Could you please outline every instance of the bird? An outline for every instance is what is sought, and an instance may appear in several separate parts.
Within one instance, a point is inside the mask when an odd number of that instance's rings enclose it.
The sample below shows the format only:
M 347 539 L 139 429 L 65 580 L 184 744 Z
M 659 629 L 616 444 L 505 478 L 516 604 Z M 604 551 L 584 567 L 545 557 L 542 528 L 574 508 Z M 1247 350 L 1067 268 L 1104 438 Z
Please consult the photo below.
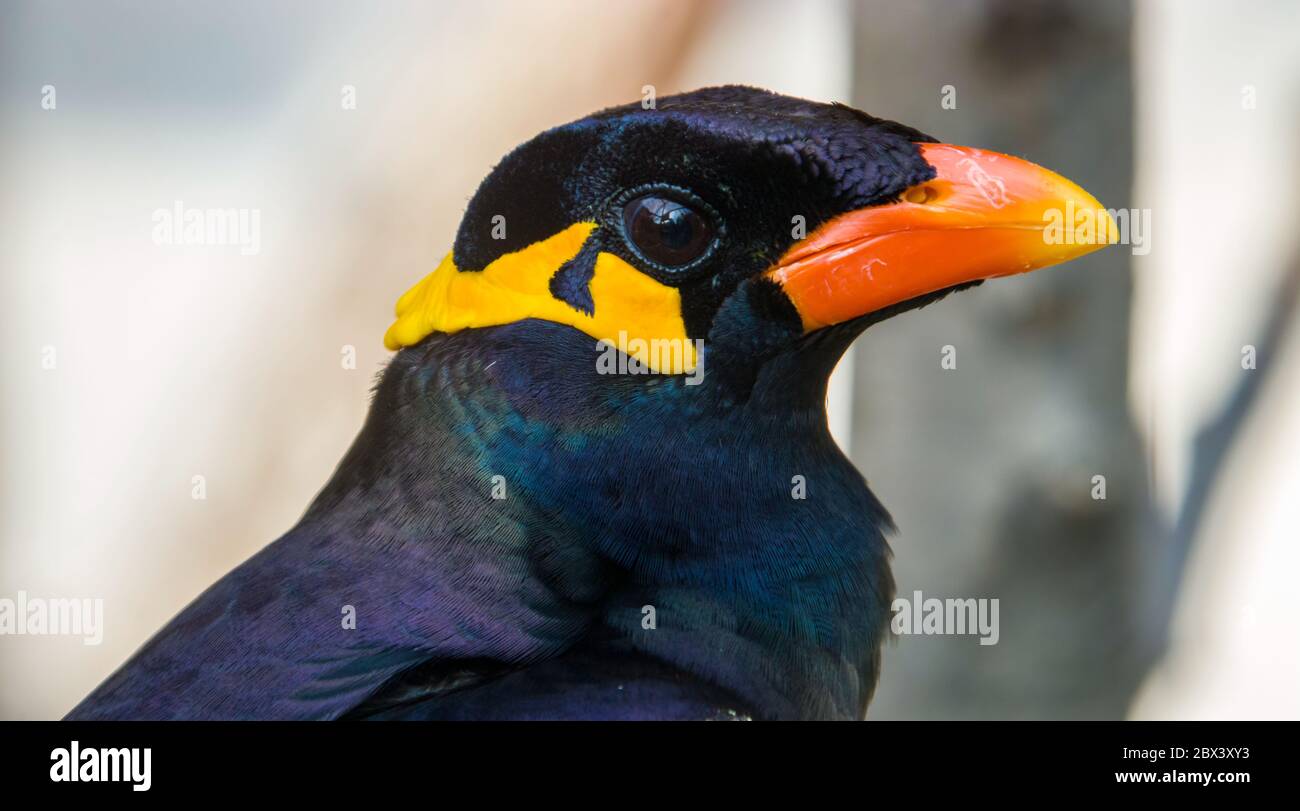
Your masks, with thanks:
M 848 346 L 871 325 L 989 280 L 1058 264 L 1113 242 L 1109 217 L 1082 233 L 1061 211 L 1103 212 L 1097 200 L 1070 180 L 1018 157 L 942 142 L 918 130 L 853 109 L 731 84 L 612 107 L 545 131 L 506 154 L 471 196 L 447 257 L 400 298 L 384 344 L 395 353 L 377 379 L 367 417 L 355 441 L 295 526 L 203 592 L 66 716 L 70 719 L 512 720 L 861 720 L 878 681 L 895 586 L 890 570 L 892 518 L 829 433 L 825 405 L 829 375 Z

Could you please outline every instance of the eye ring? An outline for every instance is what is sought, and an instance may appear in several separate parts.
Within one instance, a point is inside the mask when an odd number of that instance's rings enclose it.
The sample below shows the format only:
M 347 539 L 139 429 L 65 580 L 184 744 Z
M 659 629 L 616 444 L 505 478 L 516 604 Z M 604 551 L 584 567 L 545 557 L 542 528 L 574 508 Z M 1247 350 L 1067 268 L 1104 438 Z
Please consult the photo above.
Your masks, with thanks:
M 628 189 L 616 196 L 608 210 L 608 222 L 618 232 L 631 255 L 649 267 L 653 275 L 663 277 L 664 281 L 681 279 L 706 263 L 715 252 L 725 233 L 721 219 L 713 208 L 689 190 L 666 184 L 649 184 Z

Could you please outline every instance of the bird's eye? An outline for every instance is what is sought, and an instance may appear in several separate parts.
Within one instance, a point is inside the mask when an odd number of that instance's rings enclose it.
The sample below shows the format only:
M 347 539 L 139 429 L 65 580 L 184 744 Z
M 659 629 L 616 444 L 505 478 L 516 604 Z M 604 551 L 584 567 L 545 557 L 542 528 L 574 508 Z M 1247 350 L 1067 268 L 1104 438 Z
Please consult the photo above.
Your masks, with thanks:
M 712 245 L 715 229 L 708 219 L 689 206 L 676 200 L 656 195 L 645 195 L 633 199 L 626 204 L 623 211 L 623 226 L 629 241 L 645 258 L 668 268 L 682 267 L 701 257 Z

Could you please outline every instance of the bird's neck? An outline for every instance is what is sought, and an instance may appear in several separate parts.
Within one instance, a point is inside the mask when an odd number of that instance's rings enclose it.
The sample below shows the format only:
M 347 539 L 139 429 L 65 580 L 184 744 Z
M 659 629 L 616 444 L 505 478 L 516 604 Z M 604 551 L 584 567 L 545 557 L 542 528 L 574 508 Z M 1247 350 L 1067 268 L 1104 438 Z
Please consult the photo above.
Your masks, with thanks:
M 686 386 L 681 378 L 600 374 L 595 342 L 566 327 L 539 321 L 437 336 L 399 354 L 383 376 L 366 430 L 312 510 L 367 500 L 349 497 L 380 470 L 410 468 L 415 478 L 423 468 L 438 484 L 419 490 L 428 501 L 472 491 L 483 497 L 483 519 L 490 519 L 495 501 L 509 503 L 513 519 L 564 543 L 577 571 L 596 564 L 601 576 L 591 585 L 592 634 L 614 647 L 644 652 L 722 687 L 777 717 L 858 717 L 874 684 L 892 590 L 882 529 L 890 520 L 827 433 L 823 380 L 777 358 L 744 393 L 721 385 L 706 371 L 699 386 Z M 439 505 L 386 498 L 387 521 L 419 522 Z

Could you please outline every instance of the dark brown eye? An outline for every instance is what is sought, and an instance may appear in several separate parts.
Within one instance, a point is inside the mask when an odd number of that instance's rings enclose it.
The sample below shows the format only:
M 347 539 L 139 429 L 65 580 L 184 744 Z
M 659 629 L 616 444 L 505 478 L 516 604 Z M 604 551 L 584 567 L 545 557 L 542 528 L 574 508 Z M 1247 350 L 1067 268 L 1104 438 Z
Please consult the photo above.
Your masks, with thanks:
M 714 227 L 708 220 L 686 204 L 666 197 L 647 195 L 630 200 L 623 209 L 624 229 L 630 241 L 641 254 L 651 261 L 670 268 L 686 265 L 703 255 L 711 246 L 714 235 Z

